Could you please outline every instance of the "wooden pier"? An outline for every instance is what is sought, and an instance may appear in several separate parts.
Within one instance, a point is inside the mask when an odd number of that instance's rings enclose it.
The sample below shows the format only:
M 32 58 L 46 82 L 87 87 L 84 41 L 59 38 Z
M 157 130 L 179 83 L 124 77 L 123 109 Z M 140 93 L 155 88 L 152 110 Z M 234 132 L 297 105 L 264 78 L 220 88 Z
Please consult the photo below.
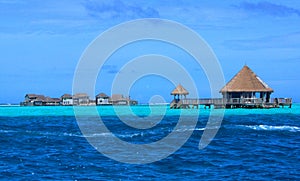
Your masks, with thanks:
M 263 101 L 263 99 L 259 98 L 235 98 L 229 99 L 217 98 L 195 99 L 189 98 L 185 98 L 180 100 L 176 99 L 175 99 L 171 102 L 170 107 L 172 109 L 191 109 L 195 108 L 198 109 L 201 105 L 205 108 L 211 108 L 212 106 L 215 108 L 225 108 L 229 109 L 240 108 L 275 108 L 288 106 L 290 109 L 292 106 L 292 99 L 290 98 L 273 98 L 268 102 Z
M 229 109 L 236 108 L 274 108 L 283 107 L 287 106 L 291 108 L 292 104 L 292 98 L 271 98 L 271 94 L 275 91 L 270 87 L 257 76 L 249 67 L 245 65 L 223 88 L 219 91 L 223 96 L 223 98 L 194 99 L 186 98 L 189 93 L 180 83 L 171 93 L 174 97 L 174 99 L 171 103 L 169 108 L 174 109 L 199 108 L 199 106 L 204 105 L 205 108 L 211 108 L 212 106 L 215 108 L 225 108 Z

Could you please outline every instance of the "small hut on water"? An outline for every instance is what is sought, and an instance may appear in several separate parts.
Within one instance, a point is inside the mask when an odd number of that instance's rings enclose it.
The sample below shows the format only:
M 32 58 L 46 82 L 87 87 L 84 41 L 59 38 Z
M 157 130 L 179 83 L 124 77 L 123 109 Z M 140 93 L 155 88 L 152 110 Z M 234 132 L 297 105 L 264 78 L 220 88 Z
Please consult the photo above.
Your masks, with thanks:
M 271 102 L 270 95 L 275 91 L 270 87 L 260 78 L 246 65 L 219 91 L 223 94 L 223 99 L 227 100 L 226 105 L 227 108 L 236 107 L 254 107 L 267 106 L 271 106 Z
M 187 108 L 186 106 L 182 105 L 182 101 L 180 100 L 185 99 L 186 99 L 186 95 L 190 94 L 189 93 L 180 83 L 171 93 L 174 97 L 174 98 L 173 102 L 172 102 L 170 107 L 173 108 Z

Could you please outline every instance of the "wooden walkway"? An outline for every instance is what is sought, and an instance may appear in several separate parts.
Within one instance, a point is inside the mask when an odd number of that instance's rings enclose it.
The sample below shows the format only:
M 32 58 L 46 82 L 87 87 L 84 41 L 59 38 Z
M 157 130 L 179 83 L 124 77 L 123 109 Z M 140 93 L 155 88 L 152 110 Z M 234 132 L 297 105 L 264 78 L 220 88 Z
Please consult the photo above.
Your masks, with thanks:
M 236 98 L 228 99 L 218 98 L 196 99 L 190 99 L 186 98 L 188 99 L 174 100 L 171 102 L 170 107 L 172 109 L 182 109 L 199 108 L 199 106 L 204 105 L 205 108 L 210 108 L 214 105 L 214 108 L 275 108 L 287 106 L 291 108 L 292 104 L 292 99 L 290 98 L 273 98 L 268 102 L 264 102 L 263 99 L 257 98 Z

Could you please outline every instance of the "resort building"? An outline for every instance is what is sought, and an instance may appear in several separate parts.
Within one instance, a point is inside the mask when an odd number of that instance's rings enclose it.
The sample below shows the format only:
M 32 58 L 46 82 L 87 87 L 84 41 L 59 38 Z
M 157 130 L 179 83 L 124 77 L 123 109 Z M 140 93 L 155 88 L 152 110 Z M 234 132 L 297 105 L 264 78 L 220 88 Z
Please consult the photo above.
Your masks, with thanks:
M 261 106 L 265 105 L 265 106 L 271 103 L 270 95 L 274 92 L 272 88 L 271 88 L 260 78 L 247 66 L 245 65 L 224 87 L 220 90 L 220 94 L 221 92 L 225 101 L 226 99 L 226 106 L 229 108 L 235 106 L 233 107 L 256 106 Z
M 113 105 L 136 105 L 139 103 L 135 100 L 130 99 L 130 97 L 125 97 L 121 94 L 113 94 L 112 97 L 109 98 L 109 103 Z
M 43 101 L 44 104 L 42 105 L 49 106 L 56 106 L 60 105 L 61 99 L 60 98 L 56 98 L 46 97 L 44 103 Z
M 269 102 L 270 100 L 270 96 L 273 91 L 273 89 L 271 88 L 256 75 L 248 66 L 244 66 L 220 91 L 221 94 L 222 92 L 223 98 L 229 99 L 240 98 L 238 99 L 247 98 L 257 98 L 257 93 L 259 94 L 259 98 L 260 98 L 265 102 Z
M 109 101 L 110 97 L 104 93 L 99 93 L 101 94 L 96 95 L 96 105 L 111 105 L 111 103 L 109 103 Z
M 73 105 L 77 106 L 88 105 L 89 105 L 90 102 L 89 97 L 86 93 L 78 93 L 74 95 L 73 96 Z
M 137 105 L 139 101 L 133 100 L 129 97 L 125 97 L 121 94 L 113 94 L 111 97 L 109 96 L 104 93 L 101 93 L 96 96 L 96 105 L 102 106 L 109 105 Z
M 65 94 L 61 96 L 61 104 L 65 106 L 72 106 L 73 104 L 73 96 L 69 94 Z
M 20 105 L 23 106 L 51 106 L 60 105 L 60 101 L 62 101 L 58 98 L 55 98 L 47 97 L 43 95 L 35 94 L 27 94 L 26 93 L 24 102 L 21 102 Z
M 103 105 L 136 105 L 139 103 L 135 100 L 130 99 L 130 97 L 124 97 L 123 95 L 119 94 L 114 94 L 110 97 L 104 93 L 101 93 L 97 95 L 95 100 L 91 100 L 87 94 L 85 93 L 78 93 L 74 95 L 68 94 L 64 94 L 59 98 L 55 98 L 47 97 L 43 95 L 35 94 L 27 94 L 26 93 L 24 102 L 19 103 L 22 106 L 57 106 L 61 105 L 66 106 L 84 106 Z
M 45 98 L 45 96 L 44 95 L 32 94 L 26 94 L 25 97 L 25 102 L 24 100 L 23 105 L 29 106 L 42 105 L 42 103 Z

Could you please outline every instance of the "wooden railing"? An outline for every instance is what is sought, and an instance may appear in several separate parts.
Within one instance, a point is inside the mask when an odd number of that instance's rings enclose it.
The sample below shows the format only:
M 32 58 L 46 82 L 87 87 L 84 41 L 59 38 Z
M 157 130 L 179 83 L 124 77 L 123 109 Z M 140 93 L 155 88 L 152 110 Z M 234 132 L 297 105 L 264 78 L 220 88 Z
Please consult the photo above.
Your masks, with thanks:
M 172 101 L 170 105 L 170 108 L 178 109 L 179 108 L 188 108 L 191 106 L 205 105 L 210 107 L 212 105 L 222 108 L 227 107 L 257 107 L 266 108 L 277 107 L 282 106 L 283 107 L 287 105 L 291 108 L 292 104 L 292 99 L 290 98 L 273 98 L 268 101 L 268 102 L 265 100 L 261 98 L 233 98 L 229 99 L 217 98 L 211 98 L 195 99 L 188 98 L 179 100 L 177 99 Z
M 272 98 L 271 101 L 271 103 L 274 103 L 279 105 L 282 104 L 289 105 L 287 104 L 292 104 L 292 98 Z
M 267 102 L 260 98 L 233 98 L 229 99 L 217 98 L 212 98 L 196 99 L 192 99 L 186 98 L 188 99 L 182 99 L 182 104 L 191 105 L 216 105 L 235 104 L 261 104 L 265 103 L 280 104 L 292 104 L 292 99 L 290 98 L 273 98 L 268 102 Z
M 194 105 L 203 105 L 216 104 L 220 103 L 221 104 L 224 102 L 222 98 L 218 99 L 220 98 L 211 99 L 207 98 L 208 99 L 183 99 L 182 102 L 183 104 Z

